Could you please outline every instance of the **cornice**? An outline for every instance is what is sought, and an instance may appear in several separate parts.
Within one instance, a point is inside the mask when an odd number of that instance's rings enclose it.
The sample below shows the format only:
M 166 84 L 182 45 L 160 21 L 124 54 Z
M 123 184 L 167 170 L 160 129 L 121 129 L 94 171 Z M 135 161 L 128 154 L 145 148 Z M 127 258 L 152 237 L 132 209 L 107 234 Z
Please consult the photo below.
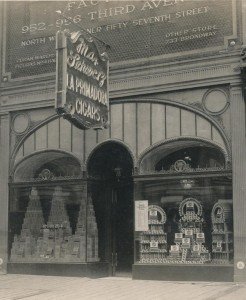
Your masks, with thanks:
M 26 89 L 22 90 L 22 89 L 15 90 L 14 93 L 9 93 L 11 94 L 6 93 L 2 94 L 0 100 L 0 114 L 9 111 L 14 111 L 18 110 L 38 108 L 50 106 L 54 106 L 55 89 L 54 85 L 53 87 L 45 88 L 46 89 L 39 88 L 29 91 L 31 90 Z
M 153 66 L 135 68 L 135 69 L 120 71 L 122 70 L 116 70 L 111 72 L 111 78 L 110 95 L 114 98 L 126 96 L 131 96 L 138 93 L 143 94 L 162 92 L 192 88 L 223 84 L 241 84 L 241 68 L 240 70 L 241 60 L 239 55 L 228 55 L 221 57 L 215 56 L 208 59 L 208 57 L 201 59 L 192 60 L 183 62 L 166 64 L 160 64 Z
M 136 65 L 134 68 L 130 67 L 123 68 L 119 67 L 120 68 L 113 68 L 111 65 L 110 72 L 111 77 L 114 80 L 119 80 L 125 78 L 132 78 L 142 76 L 152 75 L 170 72 L 179 72 L 192 69 L 197 69 L 207 67 L 221 66 L 230 65 L 234 65 L 238 68 L 241 64 L 241 48 L 240 51 L 234 52 L 233 53 L 229 52 L 225 54 L 221 55 L 203 57 L 198 59 L 192 59 L 173 62 L 166 62 L 161 60 L 156 64 L 150 64 L 148 60 L 149 59 L 145 59 L 145 63 L 142 65 Z
M 147 58 L 139 60 L 134 64 L 116 64 L 114 63 L 110 64 L 110 74 L 117 77 L 117 75 L 122 76 L 119 74 L 124 74 L 126 71 L 132 74 L 140 72 L 144 75 L 144 71 L 149 73 L 151 69 L 157 70 L 155 69 L 171 70 L 176 70 L 188 67 L 192 65 L 196 66 L 203 65 L 210 65 L 217 64 L 218 62 L 222 63 L 226 63 L 239 62 L 241 57 L 241 52 L 242 48 L 241 46 L 237 49 L 232 50 L 226 49 L 222 50 L 215 53 L 207 53 L 202 56 L 200 52 L 199 56 L 194 54 L 190 57 L 184 57 L 180 54 L 179 58 L 174 61 L 166 59 L 166 57 L 157 60 L 152 63 L 151 58 Z
M 181 63 L 150 66 L 147 69 L 140 67 L 130 71 L 125 70 L 116 74 L 112 70 L 110 78 L 110 90 L 109 94 L 111 99 L 115 98 L 172 91 L 225 84 L 241 84 L 242 80 L 241 77 L 240 58 L 233 56 L 221 59 L 215 58 L 192 61 L 188 64 L 183 62 Z M 35 84 L 23 85 L 16 87 L 7 86 L 1 90 L 0 109 L 0 113 L 16 110 L 37 108 L 50 106 L 54 106 L 55 90 L 54 78 L 46 82 L 39 82 Z
M 203 68 L 188 70 L 182 72 L 172 73 L 166 73 L 150 76 L 146 76 L 113 81 L 111 83 L 111 87 L 110 94 L 111 98 L 115 98 L 132 96 L 140 94 L 149 94 L 187 89 L 228 84 L 232 83 L 241 85 L 242 81 L 240 73 L 236 73 L 232 74 L 229 66 L 221 66 L 219 67 Z

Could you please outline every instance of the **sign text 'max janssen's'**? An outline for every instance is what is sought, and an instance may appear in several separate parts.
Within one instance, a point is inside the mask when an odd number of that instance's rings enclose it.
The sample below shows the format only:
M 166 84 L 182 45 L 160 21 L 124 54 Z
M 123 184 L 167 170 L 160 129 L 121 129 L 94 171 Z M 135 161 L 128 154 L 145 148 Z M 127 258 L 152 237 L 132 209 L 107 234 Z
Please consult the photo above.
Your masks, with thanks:
M 62 31 L 57 31 L 57 39 L 56 92 L 56 108 L 57 112 L 76 126 L 81 129 L 98 128 L 107 127 L 108 121 L 108 59 L 106 53 L 100 53 L 95 42 L 91 37 L 87 37 L 80 32 L 65 33 Z

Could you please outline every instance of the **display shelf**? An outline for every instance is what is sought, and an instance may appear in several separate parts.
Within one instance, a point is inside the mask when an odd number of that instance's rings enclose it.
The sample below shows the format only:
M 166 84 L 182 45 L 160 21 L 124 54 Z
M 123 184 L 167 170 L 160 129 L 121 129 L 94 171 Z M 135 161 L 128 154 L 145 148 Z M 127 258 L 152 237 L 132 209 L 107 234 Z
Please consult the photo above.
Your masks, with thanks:
M 145 234 L 146 236 L 148 235 L 152 236 L 155 235 L 159 236 L 157 235 L 163 236 L 163 232 L 146 232 Z
M 140 262 L 147 263 L 161 262 L 166 257 L 167 253 L 167 236 L 165 232 L 163 227 L 166 220 L 166 215 L 163 209 L 159 206 L 151 205 L 148 209 L 148 231 L 142 232 L 140 235 L 140 247 L 139 251 L 140 257 Z
M 219 232 L 217 231 L 213 231 L 212 234 L 216 235 L 216 234 L 220 235 L 220 234 L 224 235 L 225 234 L 234 234 L 232 232 L 228 231 Z M 213 225 L 214 225 L 214 224 L 213 223 Z
M 228 201 L 219 200 L 214 206 L 211 214 L 213 231 L 212 232 L 212 257 L 214 262 L 227 263 L 232 260 L 233 256 L 233 244 L 232 221 L 232 207 Z
M 170 220 L 166 227 L 168 233 L 164 232 L 164 219 L 166 222 L 166 217 L 157 217 L 161 210 L 165 214 L 163 209 L 155 205 L 149 207 L 148 230 L 139 235 L 137 240 L 137 253 L 139 254 L 137 262 L 147 264 L 180 264 L 189 265 L 220 264 L 228 264 L 232 262 L 233 256 L 233 239 L 232 216 L 232 212 L 227 202 L 219 211 L 217 205 L 214 205 L 212 219 L 212 229 L 210 235 L 207 230 L 205 236 L 204 226 L 208 227 L 204 219 L 203 208 L 201 204 L 197 199 L 191 198 L 187 198 L 180 202 L 179 209 L 179 221 L 177 218 Z M 226 212 L 223 218 L 221 216 L 222 208 Z M 207 237 L 211 237 L 209 248 L 207 242 Z M 150 210 L 155 207 L 155 212 Z
M 140 241 L 141 244 L 148 244 L 151 242 L 149 241 Z M 166 241 L 158 241 L 159 244 L 166 244 Z
M 27 208 L 22 226 L 21 232 L 19 236 L 15 235 L 11 250 L 10 261 L 19 261 L 25 259 L 30 260 L 33 256 L 35 252 L 37 245 L 37 239 L 40 234 L 40 231 L 44 222 L 43 214 L 37 189 L 33 187 L 29 196 L 29 202 Z
M 180 231 L 175 233 L 174 245 L 171 245 L 169 252 L 168 260 L 170 263 L 185 264 L 203 264 L 210 261 L 211 257 L 209 252 L 205 245 L 205 235 L 203 231 L 203 224 L 204 220 L 202 216 L 202 207 L 199 201 L 193 198 L 186 198 L 180 203 L 179 210 L 180 217 L 181 217 L 179 225 Z

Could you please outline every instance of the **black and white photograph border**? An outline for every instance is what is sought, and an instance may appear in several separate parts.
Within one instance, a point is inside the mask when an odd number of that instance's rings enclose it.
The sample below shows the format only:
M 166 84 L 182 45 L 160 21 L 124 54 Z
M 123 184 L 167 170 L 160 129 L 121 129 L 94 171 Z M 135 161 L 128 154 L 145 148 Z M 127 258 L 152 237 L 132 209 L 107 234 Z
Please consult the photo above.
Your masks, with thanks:
M 103 299 L 155 299 L 244 300 L 246 296 L 246 217 L 246 101 L 245 97 L 246 77 L 246 0 L 4 0 L 0 0 L 0 254 L 0 300 Z

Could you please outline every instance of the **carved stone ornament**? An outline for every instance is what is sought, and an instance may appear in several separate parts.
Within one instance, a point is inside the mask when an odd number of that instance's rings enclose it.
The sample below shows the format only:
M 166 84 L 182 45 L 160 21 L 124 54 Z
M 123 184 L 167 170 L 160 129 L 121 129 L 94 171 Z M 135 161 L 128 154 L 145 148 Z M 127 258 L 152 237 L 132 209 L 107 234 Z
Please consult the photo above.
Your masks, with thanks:
M 30 125 L 30 118 L 28 114 L 24 113 L 19 113 L 13 117 L 12 123 L 11 125 L 12 129 L 16 135 L 22 135 L 29 129 Z

